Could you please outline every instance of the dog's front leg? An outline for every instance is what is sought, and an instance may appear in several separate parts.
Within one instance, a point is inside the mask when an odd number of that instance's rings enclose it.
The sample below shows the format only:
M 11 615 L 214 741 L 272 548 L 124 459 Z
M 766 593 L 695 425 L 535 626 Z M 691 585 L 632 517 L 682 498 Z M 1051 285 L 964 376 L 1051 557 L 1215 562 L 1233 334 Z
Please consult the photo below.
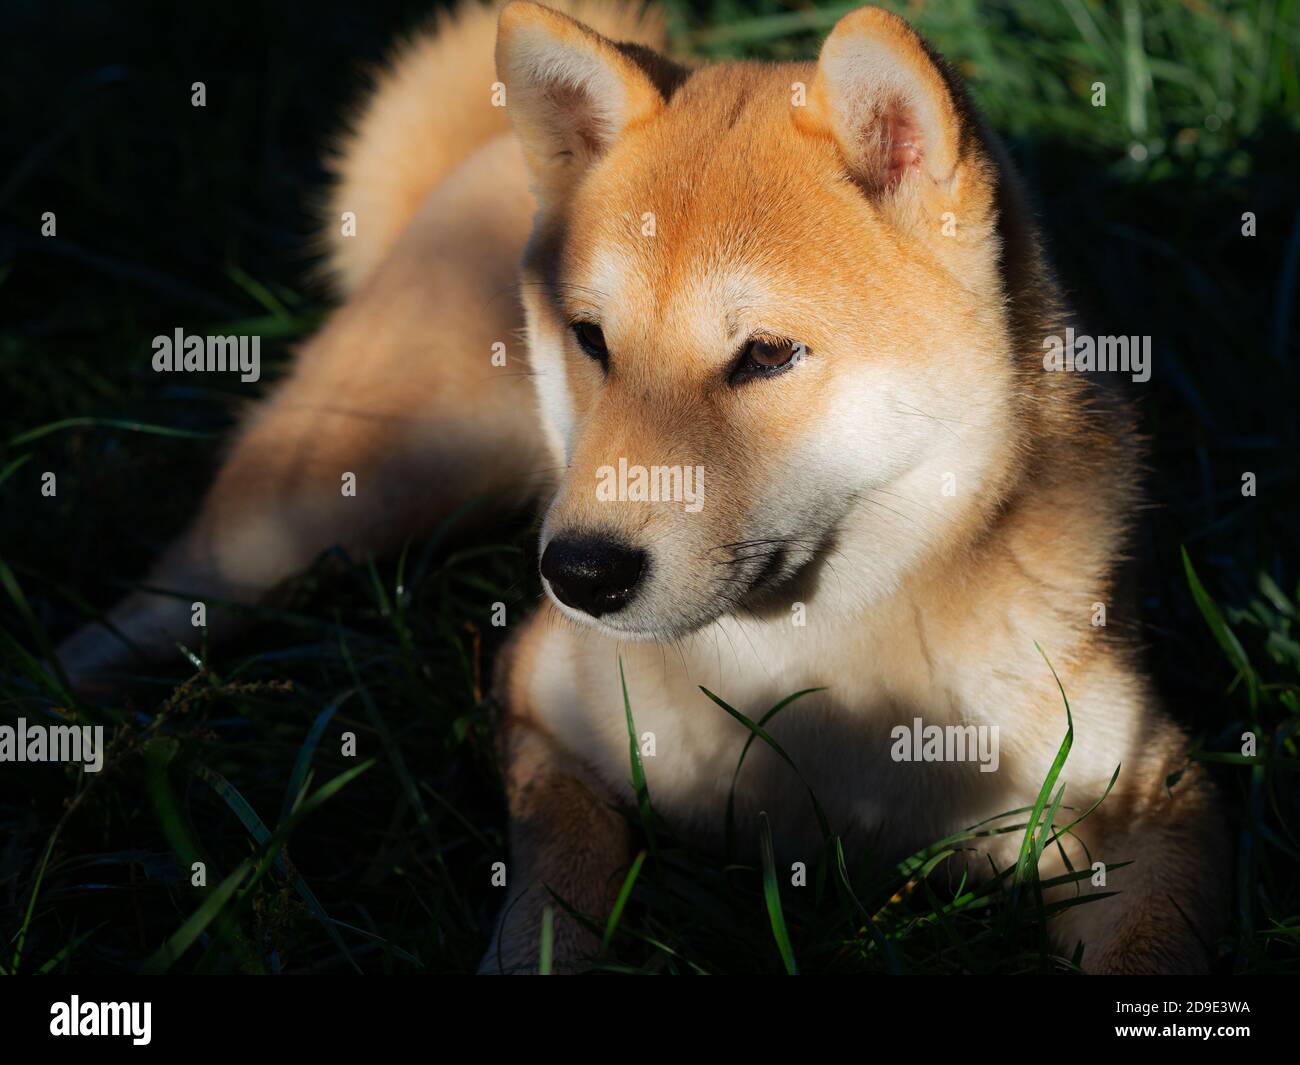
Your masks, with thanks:
M 1231 851 L 1215 788 L 1202 767 L 1193 765 L 1167 786 L 1167 778 L 1177 767 L 1174 761 L 1134 768 L 1136 772 L 1101 804 L 1075 831 L 1088 850 L 1070 855 L 1075 870 L 1092 866 L 1093 880 L 1083 882 L 1083 891 L 1114 892 L 1113 897 L 1084 902 L 1061 913 L 1054 922 L 1058 948 L 1068 956 L 1079 942 L 1084 944 L 1083 969 L 1098 974 L 1184 974 L 1208 972 L 1215 943 L 1224 926 L 1231 866 Z M 1050 877 L 1063 869 L 1041 870 Z M 1108 868 L 1121 862 L 1132 862 L 1121 868 Z
M 580 761 L 566 752 L 530 717 L 508 715 L 500 727 L 510 820 L 507 897 L 489 948 L 480 965 L 479 974 L 536 973 L 539 968 L 544 910 L 551 908 L 553 926 L 553 972 L 579 972 L 599 948 L 599 938 L 555 901 L 556 896 L 578 912 L 601 921 L 608 914 L 623 878 L 629 859 L 629 834 L 626 822 L 612 805 L 612 798 Z

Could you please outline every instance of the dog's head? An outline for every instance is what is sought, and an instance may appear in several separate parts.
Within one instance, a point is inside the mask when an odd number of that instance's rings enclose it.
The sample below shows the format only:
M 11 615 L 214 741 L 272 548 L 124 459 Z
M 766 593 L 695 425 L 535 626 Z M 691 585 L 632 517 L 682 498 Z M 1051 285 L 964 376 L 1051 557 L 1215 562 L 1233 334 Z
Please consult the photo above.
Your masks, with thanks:
M 545 517 L 541 541 L 543 578 L 566 613 L 624 638 L 666 638 L 692 631 L 729 611 L 770 607 L 776 591 L 849 538 L 861 549 L 833 574 L 858 601 L 885 593 L 919 554 L 969 518 L 968 504 L 1002 476 L 1012 382 L 995 204 L 997 176 L 964 97 L 948 72 L 904 21 L 877 9 L 856 10 L 836 25 L 815 64 L 722 64 L 690 73 L 638 47 L 615 44 L 550 8 L 516 1 L 502 11 L 496 58 L 510 116 L 525 152 L 540 210 L 522 271 L 530 357 L 560 483 Z

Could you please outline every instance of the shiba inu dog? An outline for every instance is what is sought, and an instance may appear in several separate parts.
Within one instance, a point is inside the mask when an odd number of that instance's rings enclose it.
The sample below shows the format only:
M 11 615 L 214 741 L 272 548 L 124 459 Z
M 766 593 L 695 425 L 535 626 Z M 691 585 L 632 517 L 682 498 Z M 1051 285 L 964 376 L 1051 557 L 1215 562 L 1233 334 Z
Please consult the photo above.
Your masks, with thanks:
M 330 218 L 352 212 L 356 235 L 331 237 L 330 259 L 346 301 L 240 433 L 194 525 L 144 584 L 233 601 L 253 601 L 334 543 L 361 554 L 383 550 L 477 494 L 542 508 L 539 554 L 545 604 L 514 632 L 495 669 L 511 822 L 510 895 L 482 971 L 533 968 L 547 888 L 585 914 L 606 913 L 631 856 L 621 804 L 632 804 L 620 664 L 639 729 L 656 737 L 644 770 L 658 812 L 684 834 L 715 843 L 745 727 L 709 703 L 700 685 L 754 716 L 796 690 L 816 687 L 769 726 L 847 840 L 895 858 L 954 831 L 1032 804 L 1067 727 L 1054 667 L 1074 713 L 1066 803 L 1078 813 L 1110 795 L 1041 861 L 1044 878 L 1105 863 L 1111 897 L 1068 908 L 1050 922 L 1057 948 L 1092 972 L 1190 972 L 1204 969 L 1225 907 L 1226 832 L 1209 780 L 1185 759 L 1186 739 L 1159 707 L 1127 638 L 1137 625 L 1119 573 L 1136 504 L 1138 451 L 1128 410 L 1084 375 L 1044 369 L 1044 341 L 1070 322 L 1010 165 L 951 70 L 898 16 L 866 7 L 842 18 L 812 63 L 728 63 L 691 70 L 663 56 L 660 20 L 627 7 L 574 1 L 563 11 L 518 1 L 496 10 L 470 6 L 404 50 L 382 77 L 342 147 Z M 822 841 L 801 780 L 765 745 L 755 745 L 738 785 L 736 814 L 743 833 L 766 811 L 780 862 L 814 859 Z M 140 592 L 109 614 L 116 632 L 147 653 L 189 636 L 189 603 Z M 92 679 L 124 654 L 124 641 L 97 626 L 71 638 L 60 655 L 75 678 Z M 561 915 L 554 930 L 557 960 L 575 967 L 594 945 L 581 925 Z M 1019 838 L 998 835 L 968 862 L 972 874 L 1013 863 Z M 921 758 L 927 727 L 950 739 L 979 730 L 981 758 L 945 741 Z M 916 758 L 898 756 L 897 729 L 915 735 Z

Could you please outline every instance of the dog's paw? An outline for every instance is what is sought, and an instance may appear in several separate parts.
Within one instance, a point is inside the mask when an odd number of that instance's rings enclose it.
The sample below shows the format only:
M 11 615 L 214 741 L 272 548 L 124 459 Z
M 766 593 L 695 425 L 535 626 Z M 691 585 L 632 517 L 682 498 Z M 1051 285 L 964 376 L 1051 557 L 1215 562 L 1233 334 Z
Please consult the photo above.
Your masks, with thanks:
M 543 913 L 540 907 L 523 913 L 526 901 L 513 907 L 509 904 L 496 926 L 491 942 L 476 971 L 476 975 L 538 975 L 541 970 Z M 565 913 L 553 912 L 553 918 L 550 972 L 556 975 L 575 975 L 589 971 L 600 945 L 599 940 L 589 929 Z
M 91 700 L 109 696 L 121 686 L 120 676 L 138 661 L 137 650 L 100 622 L 84 625 L 56 647 L 55 656 L 74 693 L 82 698 Z
M 1212 962 L 1208 952 L 1177 911 L 1166 904 L 1153 904 L 1134 913 L 1107 937 L 1091 965 L 1085 955 L 1084 967 L 1087 972 L 1099 975 L 1195 975 L 1209 973 Z

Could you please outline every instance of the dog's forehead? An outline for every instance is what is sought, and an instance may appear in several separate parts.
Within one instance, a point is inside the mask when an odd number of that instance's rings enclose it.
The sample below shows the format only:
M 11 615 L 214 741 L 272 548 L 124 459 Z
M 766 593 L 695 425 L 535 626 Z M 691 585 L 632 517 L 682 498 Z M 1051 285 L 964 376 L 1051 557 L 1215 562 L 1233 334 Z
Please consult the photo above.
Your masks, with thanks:
M 651 212 L 655 237 L 664 237 L 665 250 L 685 243 L 728 244 L 780 230 L 779 218 L 798 202 L 813 198 L 829 177 L 827 164 L 834 154 L 799 131 L 786 74 L 757 64 L 730 64 L 702 70 L 687 81 L 652 121 L 628 135 L 594 177 L 600 195 L 620 204 L 641 219 Z
M 724 76 L 728 68 L 711 68 L 690 80 L 655 121 L 624 140 L 584 183 L 570 216 L 563 274 L 580 301 L 584 288 L 604 312 L 628 301 L 654 300 L 717 310 L 759 302 L 785 281 L 796 284 L 799 263 L 814 259 L 819 238 L 833 231 L 835 218 L 846 208 L 839 166 L 828 146 L 800 134 L 791 115 L 791 72 L 740 65 L 738 75 Z
M 656 356 L 673 349 L 691 350 L 703 344 L 708 350 L 726 348 L 769 307 L 787 306 L 799 296 L 780 273 L 740 259 L 719 259 L 705 256 L 686 258 L 677 271 L 656 273 L 637 266 L 638 258 L 609 248 L 598 249 L 591 258 L 588 289 L 601 292 L 598 313 L 609 338 Z

